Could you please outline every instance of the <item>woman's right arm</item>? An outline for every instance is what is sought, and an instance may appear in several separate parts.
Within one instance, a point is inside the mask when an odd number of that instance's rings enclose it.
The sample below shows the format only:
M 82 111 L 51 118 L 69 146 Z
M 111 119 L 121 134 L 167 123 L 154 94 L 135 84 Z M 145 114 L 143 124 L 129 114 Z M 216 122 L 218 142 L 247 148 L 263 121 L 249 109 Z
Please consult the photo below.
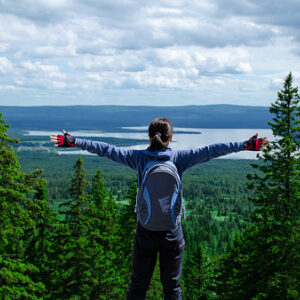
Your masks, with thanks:
M 129 167 L 133 169 L 137 170 L 139 151 L 135 150 L 130 150 L 114 146 L 104 142 L 87 140 L 85 139 L 76 138 L 75 143 L 75 147 L 79 148 L 83 150 L 87 150 L 88 152 L 96 154 L 102 157 L 107 157 L 113 161 Z

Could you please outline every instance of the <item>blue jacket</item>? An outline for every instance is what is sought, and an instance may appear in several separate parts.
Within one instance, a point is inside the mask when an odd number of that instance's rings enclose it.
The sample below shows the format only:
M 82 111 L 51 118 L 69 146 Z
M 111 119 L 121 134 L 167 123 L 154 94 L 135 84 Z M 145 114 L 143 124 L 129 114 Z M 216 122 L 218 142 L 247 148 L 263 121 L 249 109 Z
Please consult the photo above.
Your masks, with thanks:
M 106 157 L 116 162 L 129 167 L 137 171 L 139 182 L 140 182 L 143 170 L 149 161 L 158 159 L 169 160 L 175 151 L 173 161 L 177 168 L 180 178 L 185 170 L 195 165 L 209 161 L 211 159 L 235 152 L 243 151 L 244 149 L 243 142 L 223 143 L 219 143 L 192 150 L 178 150 L 176 151 L 171 148 L 159 151 L 137 150 L 130 150 L 118 147 L 102 142 L 88 140 L 84 139 L 76 138 L 75 146 L 81 149 L 97 154 L 102 157 Z

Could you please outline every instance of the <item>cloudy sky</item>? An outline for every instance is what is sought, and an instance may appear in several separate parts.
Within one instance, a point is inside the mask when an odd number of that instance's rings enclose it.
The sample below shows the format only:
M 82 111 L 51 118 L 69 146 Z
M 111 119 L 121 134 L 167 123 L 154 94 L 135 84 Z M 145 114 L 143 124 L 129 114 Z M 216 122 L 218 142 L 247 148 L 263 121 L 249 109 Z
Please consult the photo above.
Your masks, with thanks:
M 285 76 L 292 70 L 294 77 L 294 85 L 298 86 L 300 81 L 300 0 L 153 0 L 149 1 L 113 0 L 0 0 L 0 105 L 72 105 L 83 104 L 100 105 L 105 104 L 128 105 L 178 105 L 231 104 L 267 106 L 276 99 L 277 92 L 281 87 Z

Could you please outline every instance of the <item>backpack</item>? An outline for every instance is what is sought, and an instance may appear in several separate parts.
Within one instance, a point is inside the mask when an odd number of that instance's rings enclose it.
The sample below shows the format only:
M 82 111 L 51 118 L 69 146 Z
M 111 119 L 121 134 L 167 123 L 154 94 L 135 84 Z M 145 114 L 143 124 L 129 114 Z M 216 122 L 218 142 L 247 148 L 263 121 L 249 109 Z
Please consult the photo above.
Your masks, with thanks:
M 182 195 L 182 184 L 176 167 L 173 161 L 174 154 L 171 159 L 167 161 L 157 160 L 148 162 L 143 171 L 141 181 L 137 194 L 136 206 L 137 218 L 143 227 L 152 231 L 163 231 L 175 228 L 181 221 L 182 210 L 185 218 L 185 210 Z

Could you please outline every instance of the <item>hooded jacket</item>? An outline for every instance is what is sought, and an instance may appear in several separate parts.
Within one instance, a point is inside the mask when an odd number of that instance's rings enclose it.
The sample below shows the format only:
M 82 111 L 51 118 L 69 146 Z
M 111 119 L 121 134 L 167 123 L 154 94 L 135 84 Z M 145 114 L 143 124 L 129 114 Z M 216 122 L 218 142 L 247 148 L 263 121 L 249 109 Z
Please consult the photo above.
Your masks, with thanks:
M 138 182 L 141 182 L 142 173 L 147 163 L 152 160 L 170 160 L 173 156 L 173 161 L 177 168 L 180 179 L 185 170 L 197 164 L 206 162 L 214 158 L 235 152 L 243 151 L 244 149 L 243 142 L 216 143 L 201 148 L 185 150 L 174 150 L 170 148 L 158 151 L 138 150 L 127 149 L 118 147 L 102 142 L 76 138 L 75 146 L 83 150 L 86 150 L 102 157 L 106 157 L 116 162 L 129 167 L 137 171 L 138 173 Z

